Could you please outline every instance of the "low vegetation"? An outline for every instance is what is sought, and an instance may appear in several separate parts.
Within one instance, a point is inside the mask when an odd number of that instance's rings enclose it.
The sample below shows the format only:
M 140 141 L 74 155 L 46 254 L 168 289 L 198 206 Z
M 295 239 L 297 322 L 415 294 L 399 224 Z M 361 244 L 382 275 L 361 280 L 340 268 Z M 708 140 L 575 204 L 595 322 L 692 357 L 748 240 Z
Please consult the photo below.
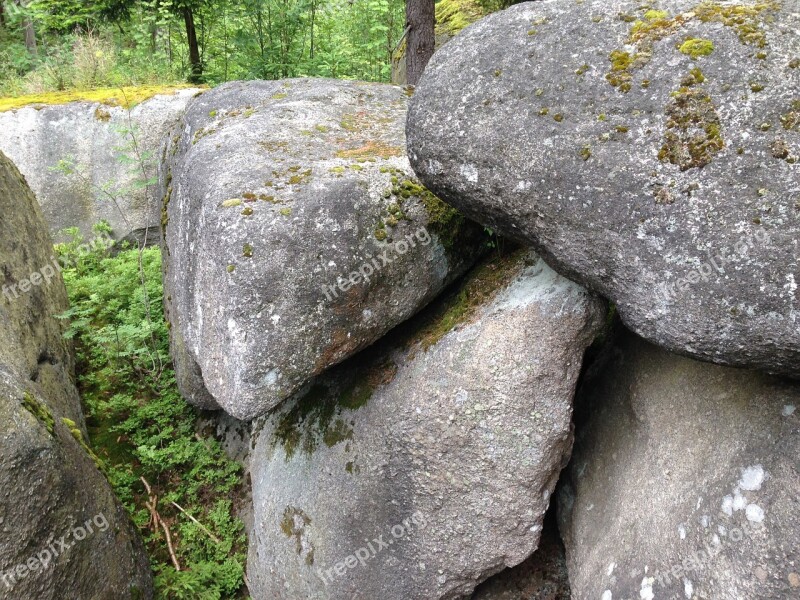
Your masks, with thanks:
M 71 242 L 56 247 L 72 266 L 63 271 L 72 307 L 62 318 L 70 320 L 67 335 L 76 342 L 78 380 L 89 427 L 91 448 L 103 465 L 107 477 L 145 539 L 156 578 L 157 598 L 168 600 L 217 600 L 242 597 L 246 543 L 243 524 L 235 513 L 242 486 L 240 465 L 228 459 L 217 441 L 197 434 L 198 412 L 180 397 L 168 351 L 168 329 L 162 314 L 161 256 L 158 248 L 123 250 L 114 256 L 106 251 L 78 252 L 81 236 L 73 229 Z

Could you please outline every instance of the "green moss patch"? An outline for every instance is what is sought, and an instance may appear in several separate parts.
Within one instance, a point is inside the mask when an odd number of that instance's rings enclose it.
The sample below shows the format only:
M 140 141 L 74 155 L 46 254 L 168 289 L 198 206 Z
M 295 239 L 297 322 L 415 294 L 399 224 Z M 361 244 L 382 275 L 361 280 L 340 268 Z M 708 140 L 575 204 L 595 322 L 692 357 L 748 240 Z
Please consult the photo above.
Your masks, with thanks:
M 633 73 L 651 61 L 655 43 L 679 32 L 693 22 L 712 23 L 720 23 L 734 30 L 742 43 L 762 48 L 767 45 L 766 35 L 761 25 L 764 11 L 777 9 L 779 5 L 775 2 L 767 2 L 751 5 L 724 5 L 718 2 L 702 2 L 692 9 L 680 15 L 670 17 L 666 11 L 648 10 L 644 14 L 642 19 L 630 18 L 621 19 L 631 23 L 627 44 L 636 47 L 634 52 L 619 50 L 612 51 L 609 56 L 611 67 L 606 77 L 610 85 L 625 93 L 632 89 Z M 714 49 L 713 40 L 690 38 L 677 45 L 677 49 L 684 54 L 696 59 L 712 54 Z
M 319 446 L 320 441 L 330 448 L 353 438 L 352 422 L 347 420 L 347 411 L 355 411 L 367 404 L 378 387 L 390 383 L 397 371 L 397 366 L 392 361 L 381 361 L 354 367 L 351 361 L 331 371 L 333 375 L 340 374 L 341 380 L 337 382 L 315 384 L 303 395 L 295 400 L 292 406 L 278 415 L 272 445 L 282 445 L 288 461 L 299 451 L 310 456 Z
M 419 344 L 423 349 L 427 350 L 460 324 L 467 322 L 476 315 L 480 308 L 492 300 L 520 272 L 529 254 L 527 250 L 518 250 L 507 256 L 497 255 L 485 261 L 471 271 L 460 288 L 432 309 L 425 317 L 425 322 L 421 324 L 415 334 L 405 342 L 409 345 Z
M 702 56 L 707 56 L 714 52 L 714 45 L 712 41 L 704 39 L 687 39 L 679 48 L 680 52 L 694 59 L 696 59 Z
M 469 25 L 483 17 L 486 13 L 482 7 L 476 2 L 472 0 L 441 0 L 435 5 L 436 23 L 436 34 L 447 34 L 453 36 Z
M 724 149 L 725 143 L 721 133 L 721 123 L 717 112 L 710 97 L 705 91 L 687 88 L 683 88 L 673 94 L 673 98 L 667 109 L 668 122 L 663 144 L 659 154 L 659 160 L 677 165 L 683 171 L 693 168 L 700 168 L 710 163 L 715 155 Z
M 40 402 L 30 393 L 26 392 L 23 397 L 22 406 L 36 418 L 47 430 L 53 436 L 54 430 L 55 420 L 49 408 L 44 404 Z

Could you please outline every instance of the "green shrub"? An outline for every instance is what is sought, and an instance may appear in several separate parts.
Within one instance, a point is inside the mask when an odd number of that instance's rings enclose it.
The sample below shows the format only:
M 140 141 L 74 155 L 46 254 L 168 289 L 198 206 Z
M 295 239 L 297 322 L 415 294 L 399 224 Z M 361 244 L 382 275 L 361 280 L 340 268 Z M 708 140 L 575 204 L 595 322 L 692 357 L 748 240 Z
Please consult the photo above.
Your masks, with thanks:
M 70 241 L 55 248 L 70 266 L 63 271 L 71 301 L 71 309 L 61 317 L 69 319 L 67 336 L 75 340 L 78 363 L 78 383 L 85 404 L 92 448 L 108 467 L 108 479 L 143 534 L 156 577 L 158 599 L 235 599 L 243 583 L 246 541 L 242 522 L 235 516 L 233 499 L 241 494 L 241 466 L 227 458 L 217 440 L 203 438 L 197 434 L 198 412 L 179 396 L 168 352 L 168 330 L 162 312 L 161 256 L 158 248 L 124 250 L 113 256 L 101 249 L 79 254 L 80 235 L 72 229 Z M 149 499 L 142 477 L 158 497 L 158 512 L 170 529 L 174 550 L 182 570 L 178 572 L 172 565 L 164 532 L 150 523 Z M 215 539 L 190 519 L 174 503 L 181 507 L 201 523 Z

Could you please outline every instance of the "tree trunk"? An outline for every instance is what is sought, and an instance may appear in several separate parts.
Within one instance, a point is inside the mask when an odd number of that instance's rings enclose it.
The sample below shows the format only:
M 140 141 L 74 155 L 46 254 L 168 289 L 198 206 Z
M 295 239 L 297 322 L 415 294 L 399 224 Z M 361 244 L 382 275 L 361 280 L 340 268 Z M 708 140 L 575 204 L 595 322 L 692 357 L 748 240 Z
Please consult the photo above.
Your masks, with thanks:
M 189 56 L 190 70 L 189 82 L 195 84 L 202 83 L 202 78 L 203 70 L 193 13 L 191 8 L 187 7 L 183 9 L 183 14 L 186 28 L 188 47 L 189 45 Z
M 427 64 L 434 52 L 435 42 L 435 0 L 407 0 L 406 11 L 406 18 L 408 30 L 406 42 L 406 52 L 407 84 L 416 86 Z
M 6 26 L 5 8 L 3 3 L 2 0 L 0 0 L 0 26 L 5 28 Z
M 26 15 L 23 22 L 25 45 L 29 53 L 34 56 L 38 55 L 38 49 L 35 28 L 33 21 L 30 17 Z M 21 0 L 16 0 L 16 5 L 20 7 L 25 6 Z

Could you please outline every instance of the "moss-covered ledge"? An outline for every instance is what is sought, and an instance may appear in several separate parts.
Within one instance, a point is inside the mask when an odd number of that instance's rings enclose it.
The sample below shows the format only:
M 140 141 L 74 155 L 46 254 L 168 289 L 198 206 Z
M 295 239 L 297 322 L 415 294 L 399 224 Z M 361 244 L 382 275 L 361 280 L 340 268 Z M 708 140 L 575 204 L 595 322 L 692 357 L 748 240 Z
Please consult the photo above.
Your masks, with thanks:
M 173 95 L 179 90 L 195 88 L 199 86 L 183 85 L 159 86 L 158 85 L 145 86 L 108 88 L 80 91 L 61 91 L 21 96 L 0 98 L 0 112 L 5 112 L 31 106 L 36 108 L 51 105 L 58 105 L 81 101 L 86 102 L 96 102 L 108 106 L 130 108 L 157 95 Z

